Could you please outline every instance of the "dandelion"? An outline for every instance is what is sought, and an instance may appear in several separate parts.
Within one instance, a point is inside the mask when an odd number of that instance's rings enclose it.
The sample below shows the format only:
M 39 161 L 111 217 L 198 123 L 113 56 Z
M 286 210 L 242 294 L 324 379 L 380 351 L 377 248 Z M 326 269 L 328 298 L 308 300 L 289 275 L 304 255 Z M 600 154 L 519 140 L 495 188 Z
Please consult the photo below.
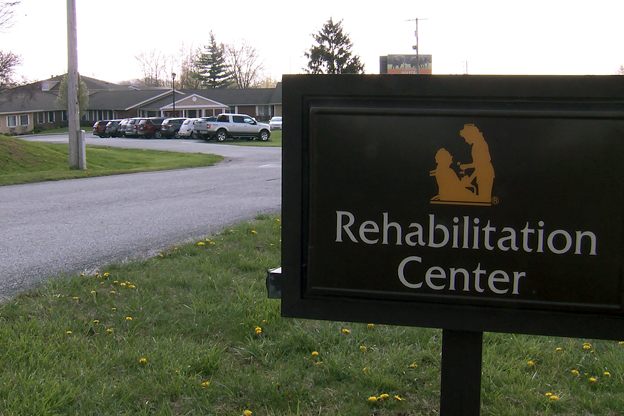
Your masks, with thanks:
M 545 392 L 545 396 L 550 397 L 548 396 L 552 396 L 552 393 L 551 392 L 547 392 L 546 394 Z
M 74 296 L 72 299 L 75 300 L 79 300 L 79 297 Z
M 590 343 L 585 343 L 584 342 L 583 349 L 588 350 L 590 350 L 592 347 Z
M 113 289 L 113 291 L 110 291 L 110 294 L 114 295 L 116 293 Z
M 121 287 L 128 285 L 125 283 L 126 282 L 120 284 L 120 286 L 123 286 Z
M 370 323 L 366 326 L 369 328 L 373 328 L 374 326 L 374 324 Z
M 556 350 L 556 351 L 560 352 L 558 351 L 562 351 L 562 348 L 561 347 L 557 347 Z
M 257 235 L 258 234 L 256 230 L 252 230 L 251 233 L 255 235 Z
M 319 355 L 318 351 L 314 351 L 310 354 L 313 356 L 317 356 Z
M 619 341 L 619 345 L 624 345 L 624 341 Z
M 111 333 L 114 331 L 110 328 L 107 328 L 106 331 L 109 335 Z
M 589 380 L 590 383 L 596 383 L 597 381 L 597 379 L 593 377 L 590 377 Z
M 315 363 L 317 366 L 321 366 L 323 363 L 323 361 L 319 361 Z
M 83 277 L 86 275 L 83 273 L 81 273 L 80 276 Z
M 202 387 L 206 387 L 210 385 L 210 382 L 208 381 L 206 381 L 201 384 Z
M 248 410 L 246 410 L 243 412 L 243 416 L 250 416 L 252 415 L 252 411 Z
M 211 240 L 208 238 L 205 239 L 206 242 L 210 242 Z
M 368 367 L 364 367 L 363 370 L 365 372 L 370 371 L 370 368 Z
M 553 395 L 549 396 L 550 399 L 554 401 L 558 400 L 559 398 L 559 397 L 555 395 Z
M 389 395 L 387 394 L 382 394 L 379 396 L 379 400 L 380 399 L 384 400 L 389 398 Z
M 574 369 L 570 371 L 572 372 L 571 373 L 575 375 L 579 375 L 580 373 L 578 370 Z
M 147 359 L 145 358 L 141 358 L 139 361 L 140 364 L 145 364 L 147 363 Z
M 135 289 L 137 287 L 134 285 L 129 285 L 128 287 L 131 289 Z
M 346 329 L 342 329 L 342 332 L 346 334 L 350 334 L 350 330 L 345 328 Z
M 527 365 L 532 366 L 536 365 L 535 364 L 533 361 L 529 361 L 528 360 Z
M 367 352 L 367 347 L 363 345 L 362 344 L 359 348 L 360 350 L 365 352 L 366 350 Z
M 208 244 L 212 245 L 216 245 L 217 244 L 213 241 L 212 241 Z
M 114 282 L 113 280 L 113 284 L 115 285 L 119 283 L 116 279 Z
M 602 373 L 604 374 L 604 376 L 609 377 L 611 376 L 610 372 L 607 371 L 607 372 Z
M 96 319 L 92 322 L 95 324 L 99 324 L 100 321 Z
M 411 368 L 416 368 L 419 366 L 415 363 L 413 363 L 408 366 Z
M 376 396 L 370 396 L 368 399 L 368 401 L 373 402 L 377 402 L 377 400 L 378 400 Z
M 396 395 L 395 394 L 394 399 L 396 399 L 397 401 L 401 401 L 403 400 L 400 396 Z
M 96 294 L 96 291 L 95 290 L 91 290 L 90 293 L 91 294 Z
M 132 321 L 133 318 L 129 316 L 128 316 L 124 319 L 127 321 Z
M 258 334 L 258 335 L 262 333 L 262 328 L 258 326 L 257 325 L 254 329 L 256 334 Z
M 110 275 L 107 271 L 105 274 L 104 272 L 104 277 L 109 277 Z
M 112 307 L 111 309 L 112 311 L 116 311 L 118 309 L 116 307 Z
M 67 335 L 71 335 L 72 333 L 72 331 L 68 331 L 70 330 L 66 331 L 66 333 Z
M 196 245 L 200 246 L 204 246 L 206 244 L 204 242 L 200 242 Z

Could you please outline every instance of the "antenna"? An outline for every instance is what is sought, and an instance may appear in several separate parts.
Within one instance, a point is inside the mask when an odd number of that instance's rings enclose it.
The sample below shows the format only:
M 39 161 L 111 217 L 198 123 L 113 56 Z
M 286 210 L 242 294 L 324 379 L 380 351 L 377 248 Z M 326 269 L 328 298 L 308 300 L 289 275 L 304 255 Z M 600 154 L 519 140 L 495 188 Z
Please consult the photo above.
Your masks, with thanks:
M 426 18 L 417 18 L 413 19 L 409 19 L 405 21 L 415 21 L 416 28 L 415 31 L 416 44 L 411 48 L 416 51 L 417 63 L 417 74 L 419 74 L 420 63 L 419 56 L 419 52 L 418 31 L 418 24 L 419 20 L 429 20 Z

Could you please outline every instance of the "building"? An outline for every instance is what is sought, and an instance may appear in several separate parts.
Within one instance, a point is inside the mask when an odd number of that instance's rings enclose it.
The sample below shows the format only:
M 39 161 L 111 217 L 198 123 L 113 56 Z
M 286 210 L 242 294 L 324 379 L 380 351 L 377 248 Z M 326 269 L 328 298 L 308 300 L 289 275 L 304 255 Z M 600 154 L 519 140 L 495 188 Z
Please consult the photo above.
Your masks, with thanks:
M 82 76 L 81 79 L 87 86 L 89 97 L 88 109 L 81 119 L 81 126 L 90 126 L 97 120 L 119 119 L 130 117 L 149 117 L 153 116 L 170 117 L 197 117 L 214 115 L 225 112 L 246 113 L 260 120 L 267 120 L 274 116 L 282 116 L 282 87 L 280 82 L 275 88 L 243 89 L 219 89 L 175 90 L 163 87 L 141 87 L 120 85 Z M 0 93 L 0 134 L 21 134 L 57 126 L 67 126 L 67 112 L 56 104 L 62 76 L 52 78 L 7 90 Z

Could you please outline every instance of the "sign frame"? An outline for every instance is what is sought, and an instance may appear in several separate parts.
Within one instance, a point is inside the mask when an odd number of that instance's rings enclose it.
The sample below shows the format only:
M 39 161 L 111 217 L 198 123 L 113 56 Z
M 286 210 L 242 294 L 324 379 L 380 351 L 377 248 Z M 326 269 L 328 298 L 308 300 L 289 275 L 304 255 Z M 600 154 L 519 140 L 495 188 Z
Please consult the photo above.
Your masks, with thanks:
M 283 78 L 283 114 L 287 121 L 283 129 L 282 196 L 282 316 L 287 317 L 440 328 L 452 331 L 487 332 L 502 332 L 604 339 L 624 339 L 624 314 L 622 310 L 586 310 L 573 307 L 554 310 L 531 304 L 521 307 L 504 307 L 486 304 L 442 303 L 401 299 L 337 295 L 311 292 L 307 286 L 309 246 L 311 231 L 310 213 L 311 200 L 325 196 L 312 194 L 310 180 L 311 149 L 315 135 L 314 114 L 323 113 L 333 115 L 352 114 L 354 109 L 363 114 L 375 115 L 384 110 L 454 115 L 476 117 L 486 114 L 511 114 L 515 117 L 585 119 L 612 121 L 624 121 L 624 76 L 439 76 L 405 77 L 398 75 L 288 75 Z M 620 263 L 618 277 L 620 306 L 624 305 L 624 280 Z M 624 216 L 624 203 L 616 207 Z M 590 276 L 599 281 L 602 276 Z M 624 237 L 624 230 L 617 231 Z

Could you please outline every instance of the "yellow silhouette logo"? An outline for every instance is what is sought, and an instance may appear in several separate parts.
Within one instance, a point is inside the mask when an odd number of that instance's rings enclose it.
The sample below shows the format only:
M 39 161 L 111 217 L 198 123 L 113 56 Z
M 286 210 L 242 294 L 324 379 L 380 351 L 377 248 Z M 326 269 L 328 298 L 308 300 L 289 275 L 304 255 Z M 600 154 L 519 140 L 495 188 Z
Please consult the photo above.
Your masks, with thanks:
M 466 124 L 459 134 L 471 147 L 472 163 L 456 163 L 459 167 L 459 174 L 452 168 L 453 156 L 444 148 L 439 149 L 434 157 L 437 165 L 435 170 L 430 171 L 430 176 L 435 176 L 438 187 L 438 195 L 431 199 L 431 204 L 471 205 L 488 206 L 492 205 L 492 187 L 495 176 L 488 145 L 479 129 L 473 124 Z

